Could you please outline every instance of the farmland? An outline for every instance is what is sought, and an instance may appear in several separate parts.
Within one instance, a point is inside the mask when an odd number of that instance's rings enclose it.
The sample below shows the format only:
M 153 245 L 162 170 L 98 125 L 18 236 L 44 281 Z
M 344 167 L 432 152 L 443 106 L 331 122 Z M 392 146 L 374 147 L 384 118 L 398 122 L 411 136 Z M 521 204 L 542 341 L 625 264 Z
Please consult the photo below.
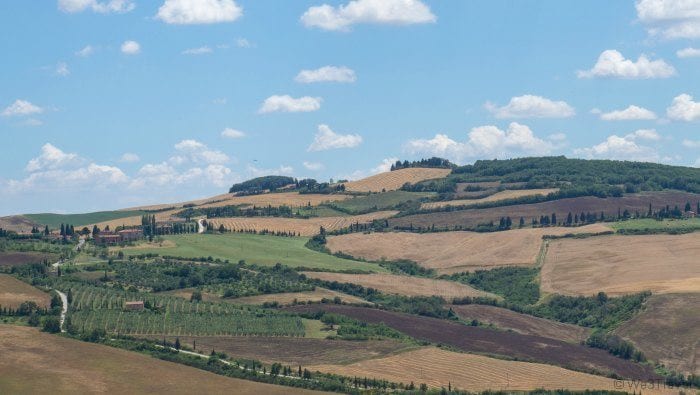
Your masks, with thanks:
M 340 210 L 353 214 L 394 208 L 396 206 L 411 201 L 416 202 L 436 195 L 431 192 L 417 192 L 395 191 L 390 192 L 376 193 L 364 196 L 359 196 L 333 203 L 332 206 Z
M 414 184 L 426 180 L 442 178 L 446 177 L 451 171 L 450 169 L 428 168 L 408 168 L 394 171 L 381 173 L 364 179 L 345 183 L 346 191 L 353 192 L 377 192 L 398 190 L 406 183 Z
M 0 386 L 0 393 L 40 393 L 63 394 L 90 393 L 157 393 L 180 394 L 205 393 L 228 393 L 234 387 L 237 393 L 252 394 L 312 394 L 317 392 L 272 385 L 225 377 L 175 363 L 167 362 L 136 353 L 105 346 L 83 342 L 40 332 L 34 328 L 0 325 L 0 334 Z
M 616 330 L 617 334 L 631 341 L 651 359 L 662 363 L 667 367 L 686 374 L 700 375 L 700 316 L 697 311 L 700 301 L 700 294 L 677 294 L 655 295 L 648 300 L 644 310 L 629 321 L 623 324 Z
M 57 259 L 57 255 L 49 253 L 31 252 L 15 252 L 7 251 L 5 252 L 0 252 L 0 267 L 5 266 L 19 266 L 29 264 L 48 262 L 53 262 Z
M 579 227 L 567 228 L 561 227 L 526 229 L 519 229 L 496 233 L 456 232 L 428 233 L 423 234 L 411 233 L 374 233 L 368 234 L 356 233 L 328 238 L 327 247 L 333 252 L 341 252 L 357 257 L 377 261 L 382 259 L 393 260 L 406 259 L 414 261 L 427 268 L 435 269 L 440 273 L 451 273 L 506 266 L 533 266 L 539 253 L 543 235 L 560 235 L 568 233 L 597 233 L 611 230 L 601 223 Z
M 304 246 L 309 239 L 297 237 L 282 237 L 247 234 L 227 233 L 228 234 L 211 235 L 193 234 L 169 236 L 164 236 L 165 241 L 170 242 L 161 248 L 157 243 L 143 244 L 137 247 L 115 248 L 114 251 L 122 251 L 128 255 L 137 255 L 149 253 L 172 256 L 195 258 L 211 256 L 215 259 L 228 260 L 235 262 L 242 260 L 259 265 L 272 266 L 279 263 L 292 267 L 303 267 L 330 270 L 358 270 L 384 272 L 386 270 L 378 265 L 340 258 L 308 249 Z
M 40 290 L 9 275 L 4 274 L 0 274 L 0 307 L 9 307 L 15 309 L 21 304 L 26 301 L 35 302 L 38 306 L 48 308 L 50 304 L 50 298 L 49 294 L 41 291 Z
M 612 228 L 618 231 L 629 232 L 670 232 L 668 233 L 677 232 L 682 233 L 700 230 L 700 218 L 693 218 L 680 220 L 674 219 L 669 220 L 643 219 L 637 219 L 617 222 L 610 225 Z
M 494 295 L 481 291 L 475 289 L 467 285 L 451 281 L 431 279 L 411 276 L 405 276 L 389 274 L 351 274 L 335 273 L 313 272 L 305 272 L 304 274 L 308 277 L 330 282 L 336 281 L 342 283 L 348 283 L 357 284 L 367 288 L 372 288 L 388 294 L 396 294 L 410 296 L 440 296 L 447 300 L 455 298 L 474 297 L 480 296 L 489 297 L 494 297 Z
M 528 196 L 544 196 L 559 191 L 555 188 L 551 188 L 549 189 L 543 189 L 505 190 L 482 198 L 472 199 L 462 199 L 425 203 L 421 205 L 421 209 L 431 209 L 450 206 L 464 206 L 477 205 L 485 203 L 497 202 L 511 199 L 515 199 Z
M 476 320 L 485 324 L 491 324 L 501 329 L 512 330 L 521 334 L 541 336 L 573 343 L 579 343 L 585 340 L 590 334 L 590 329 L 563 323 L 519 313 L 499 307 L 484 305 L 453 305 L 451 307 L 460 318 L 467 321 Z
M 318 234 L 321 227 L 323 227 L 328 231 L 338 230 L 348 227 L 357 223 L 363 224 L 370 223 L 374 220 L 385 219 L 397 214 L 397 211 L 380 211 L 368 214 L 353 216 L 329 217 L 322 217 L 306 219 L 288 218 L 257 217 L 249 218 L 214 218 L 207 221 L 213 225 L 216 230 L 222 225 L 229 231 L 254 231 L 259 232 L 263 231 L 292 233 L 304 236 L 312 236 Z
M 143 215 L 144 211 L 104 211 L 81 214 L 52 214 L 48 213 L 40 214 L 27 214 L 25 216 L 34 222 L 41 225 L 47 225 L 53 229 L 58 229 L 61 224 L 71 224 L 77 227 L 81 227 L 90 224 L 117 220 L 124 218 Z
M 27 217 L 22 215 L 15 215 L 11 216 L 0 217 L 0 228 L 7 230 L 19 232 L 29 232 L 33 227 L 37 225 Z
M 601 372 L 614 372 L 623 377 L 637 379 L 647 379 L 657 377 L 651 368 L 614 357 L 606 351 L 538 336 L 524 335 L 512 332 L 504 332 L 478 327 L 467 326 L 462 324 L 438 319 L 368 308 L 336 305 L 307 305 L 286 308 L 290 311 L 305 312 L 321 311 L 343 315 L 369 323 L 381 323 L 417 339 L 451 346 L 462 351 L 511 357 L 529 361 L 542 362 L 567 367 L 588 370 L 592 368 Z
M 351 196 L 339 194 L 301 194 L 297 192 L 282 192 L 280 193 L 270 193 L 257 195 L 239 196 L 234 196 L 215 202 L 196 206 L 201 208 L 214 207 L 218 207 L 230 205 L 261 206 L 265 207 L 270 206 L 274 207 L 285 206 L 294 207 L 292 208 L 311 206 L 317 206 L 323 203 L 330 202 L 343 201 Z
M 531 204 L 523 204 L 480 209 L 470 209 L 457 211 L 410 215 L 396 218 L 389 220 L 390 227 L 399 227 L 408 228 L 409 226 L 427 228 L 433 227 L 453 229 L 458 226 L 467 229 L 474 228 L 478 225 L 493 221 L 497 224 L 501 217 L 510 216 L 515 222 L 522 216 L 528 224 L 532 218 L 538 218 L 542 215 L 550 215 L 554 212 L 557 217 L 563 220 L 570 212 L 574 213 L 589 212 L 599 215 L 602 211 L 608 217 L 617 216 L 618 211 L 628 210 L 631 214 L 647 212 L 650 204 L 655 211 L 670 205 L 672 209 L 676 205 L 682 208 L 688 201 L 692 204 L 700 200 L 700 194 L 672 191 L 648 192 L 617 197 L 600 198 L 591 196 L 563 199 Z
M 683 235 L 604 236 L 585 239 L 564 239 L 551 242 L 541 272 L 541 283 L 543 292 L 556 293 L 566 295 L 593 295 L 601 291 L 614 295 L 629 294 L 649 290 L 655 293 L 667 293 L 700 292 L 700 266 L 697 258 L 700 254 L 700 235 L 691 233 Z
M 281 293 L 275 294 L 267 294 L 238 298 L 229 300 L 229 303 L 258 305 L 275 302 L 281 305 L 287 305 L 296 302 L 319 302 L 324 299 L 331 300 L 337 297 L 343 302 L 348 303 L 369 303 L 364 300 L 357 297 L 342 293 L 317 287 L 314 291 Z

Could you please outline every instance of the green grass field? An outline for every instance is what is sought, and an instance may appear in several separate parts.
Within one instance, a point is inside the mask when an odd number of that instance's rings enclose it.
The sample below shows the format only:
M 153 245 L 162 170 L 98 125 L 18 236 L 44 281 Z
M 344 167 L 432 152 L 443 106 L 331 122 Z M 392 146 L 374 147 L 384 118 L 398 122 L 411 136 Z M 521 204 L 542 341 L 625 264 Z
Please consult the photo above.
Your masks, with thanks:
M 305 267 L 332 271 L 355 270 L 385 272 L 387 270 L 375 264 L 355 261 L 341 258 L 311 250 L 305 247 L 308 238 L 294 237 L 279 237 L 273 236 L 231 233 L 233 234 L 194 234 L 165 236 L 163 246 L 144 244 L 134 247 L 127 247 L 122 250 L 128 255 L 136 255 L 149 253 L 190 258 L 209 257 L 236 262 L 243 259 L 248 263 L 270 266 L 281 263 L 291 267 Z
M 383 210 L 392 208 L 402 203 L 410 201 L 417 201 L 424 198 L 432 197 L 436 193 L 428 192 L 408 192 L 399 190 L 375 194 L 371 194 L 366 196 L 360 196 L 345 200 L 332 203 L 332 206 L 351 213 L 362 213 L 371 210 Z
M 143 211 L 101 211 L 103 212 L 98 212 L 79 214 L 54 214 L 50 213 L 32 214 L 27 214 L 23 216 L 28 218 L 32 221 L 41 225 L 47 225 L 51 228 L 55 229 L 60 227 L 61 224 L 70 224 L 76 227 L 84 226 L 86 225 L 123 218 L 142 215 L 146 212 Z
M 671 220 L 664 220 L 660 221 L 653 219 L 637 219 L 612 223 L 610 225 L 613 229 L 618 230 L 645 231 L 643 230 L 656 231 L 671 231 L 676 230 L 687 231 L 700 230 L 700 218 L 691 218 L 693 219 Z

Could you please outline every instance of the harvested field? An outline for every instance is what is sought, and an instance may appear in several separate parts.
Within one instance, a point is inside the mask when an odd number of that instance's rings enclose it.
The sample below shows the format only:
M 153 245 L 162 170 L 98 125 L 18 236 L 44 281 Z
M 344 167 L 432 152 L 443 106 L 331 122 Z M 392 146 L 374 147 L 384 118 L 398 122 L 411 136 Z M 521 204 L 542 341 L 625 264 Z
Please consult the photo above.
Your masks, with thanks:
M 261 231 L 265 230 L 277 232 L 293 232 L 303 236 L 312 236 L 319 233 L 320 227 L 324 227 L 328 231 L 343 229 L 357 223 L 363 224 L 370 223 L 375 220 L 388 218 L 398 213 L 397 211 L 381 211 L 362 215 L 342 217 L 323 217 L 306 219 L 286 218 L 257 217 L 243 218 L 215 218 L 208 220 L 216 229 L 222 224 L 227 230 L 238 231 Z
M 32 252 L 16 252 L 9 251 L 5 252 L 0 252 L 0 267 L 5 266 L 18 266 L 37 263 L 43 263 L 44 261 L 53 262 L 57 259 L 56 255 L 48 253 Z
M 33 227 L 38 225 L 33 221 L 26 217 L 21 215 L 10 216 L 0 217 L 0 228 L 11 231 L 20 232 L 30 232 Z
M 595 370 L 602 373 L 613 372 L 625 378 L 644 380 L 657 377 L 652 368 L 614 357 L 606 351 L 538 336 L 526 335 L 477 327 L 473 327 L 450 321 L 369 308 L 338 305 L 322 304 L 320 305 L 303 305 L 286 308 L 288 311 L 303 312 L 323 311 L 343 315 L 369 323 L 383 323 L 416 339 L 448 345 L 463 351 L 492 355 L 498 355 L 536 362 L 541 362 L 574 369 Z
M 382 173 L 361 180 L 345 183 L 346 191 L 353 192 L 377 192 L 397 190 L 401 188 L 405 183 L 415 184 L 422 181 L 433 179 L 443 178 L 451 173 L 451 169 L 423 168 L 407 168 L 394 171 Z
M 541 247 L 543 235 L 561 235 L 569 233 L 598 233 L 612 230 L 603 224 L 593 224 L 580 227 L 531 228 L 489 233 L 465 232 L 418 233 L 398 232 L 376 233 L 367 234 L 355 233 L 327 238 L 327 246 L 333 253 L 340 252 L 372 261 L 409 259 L 425 267 L 436 269 L 440 274 L 445 274 L 506 266 L 534 266 Z
M 37 303 L 38 306 L 47 308 L 50 307 L 50 298 L 49 294 L 42 291 L 9 275 L 0 274 L 0 306 L 5 307 L 16 308 L 26 301 L 31 301 Z
M 488 324 L 492 324 L 498 328 L 511 330 L 523 334 L 540 336 L 564 341 L 577 344 L 587 339 L 591 333 L 591 329 L 569 324 L 563 323 L 519 313 L 506 309 L 498 307 L 485 305 L 454 305 L 450 307 L 460 318 L 467 321 L 475 319 L 482 323 Z
M 551 193 L 557 192 L 559 188 L 554 188 L 552 189 L 541 189 L 519 190 L 505 190 L 491 195 L 487 197 L 475 199 L 463 199 L 446 201 L 423 203 L 420 208 L 427 210 L 442 207 L 455 206 L 468 206 L 519 198 L 529 196 L 545 196 Z
M 265 207 L 270 206 L 274 207 L 285 206 L 295 207 L 317 206 L 323 203 L 341 201 L 349 198 L 349 195 L 335 194 L 300 194 L 297 192 L 286 192 L 282 193 L 272 193 L 256 195 L 242 196 L 235 196 L 213 203 L 209 203 L 198 206 L 199 208 L 218 207 L 232 205 L 238 205 L 261 206 Z
M 581 391 L 594 389 L 612 391 L 619 390 L 614 379 L 573 371 L 550 365 L 496 359 L 478 355 L 458 353 L 432 347 L 427 347 L 416 350 L 393 355 L 387 357 L 359 362 L 348 365 L 338 365 L 322 364 L 310 366 L 311 370 L 356 377 L 372 377 L 407 384 L 413 382 L 417 385 L 424 382 L 431 388 L 446 388 L 450 385 L 455 389 L 477 393 L 489 390 L 498 391 L 531 391 L 537 389 L 557 390 L 562 389 Z
M 697 310 L 700 305 L 700 294 L 668 294 L 666 295 L 654 295 L 647 301 L 643 310 L 629 321 L 623 324 L 616 330 L 617 334 L 630 341 L 650 359 L 687 375 L 692 374 L 700 376 L 700 315 Z
M 318 364 L 347 364 L 369 359 L 382 357 L 414 348 L 415 346 L 392 340 L 349 341 L 343 340 L 279 337 L 186 337 L 179 337 L 181 343 L 191 347 L 194 340 L 199 351 L 206 354 L 212 349 L 223 352 L 236 358 L 252 359 L 271 364 L 276 362 L 296 366 L 305 366 L 311 363 Z M 175 342 L 175 337 L 171 337 L 170 341 Z
M 655 293 L 667 293 L 700 292 L 700 233 L 681 235 L 606 236 L 583 239 L 564 239 L 551 241 L 541 272 L 541 288 L 544 292 L 568 295 L 594 295 L 601 291 L 614 295 L 622 295 L 650 290 Z
M 418 201 L 422 199 L 431 197 L 437 195 L 432 192 L 410 192 L 398 190 L 399 191 L 393 191 L 353 197 L 353 198 L 334 203 L 333 206 L 346 212 L 355 214 L 365 212 L 390 209 L 395 207 L 400 204 L 410 201 Z
M 319 392 L 259 383 L 220 376 L 197 369 L 174 363 L 163 361 L 133 352 L 43 333 L 33 328 L 0 325 L 0 379 L 0 393 L 17 394 L 74 394 L 97 393 L 134 394 L 159 394 L 230 393 L 234 388 L 236 393 L 247 394 L 315 394 Z
M 353 274 L 318 272 L 303 272 L 307 277 L 319 279 L 325 281 L 336 281 L 342 283 L 348 283 L 357 284 L 367 288 L 374 288 L 384 293 L 411 296 L 439 296 L 449 300 L 456 298 L 484 296 L 483 297 L 499 298 L 497 296 L 483 291 L 477 290 L 467 285 L 456 282 L 424 278 L 412 276 L 405 276 L 390 274 Z
M 637 212 L 646 213 L 651 202 L 653 210 L 659 210 L 667 205 L 683 207 L 688 201 L 692 203 L 700 200 L 700 194 L 672 191 L 662 191 L 627 195 L 617 198 L 580 197 L 531 204 L 526 204 L 480 209 L 471 209 L 448 212 L 440 212 L 424 214 L 419 214 L 396 218 L 389 220 L 391 227 L 417 227 L 428 228 L 434 226 L 440 229 L 453 229 L 457 226 L 467 229 L 473 228 L 480 224 L 493 222 L 498 223 L 501 217 L 510 216 L 515 224 L 522 216 L 528 225 L 533 217 L 538 219 L 542 215 L 550 215 L 554 212 L 560 220 L 564 220 L 569 212 L 575 213 L 590 212 L 599 215 L 602 211 L 607 216 L 616 216 L 618 212 L 626 209 L 633 213 Z
M 342 302 L 351 303 L 370 303 L 365 300 L 354 296 L 322 288 L 317 288 L 313 291 L 288 293 L 269 294 L 231 299 L 224 299 L 224 301 L 237 304 L 243 304 L 260 305 L 264 303 L 278 302 L 281 305 L 287 305 L 292 304 L 296 301 L 301 302 L 319 302 L 323 299 L 333 300 L 336 296 L 340 298 Z

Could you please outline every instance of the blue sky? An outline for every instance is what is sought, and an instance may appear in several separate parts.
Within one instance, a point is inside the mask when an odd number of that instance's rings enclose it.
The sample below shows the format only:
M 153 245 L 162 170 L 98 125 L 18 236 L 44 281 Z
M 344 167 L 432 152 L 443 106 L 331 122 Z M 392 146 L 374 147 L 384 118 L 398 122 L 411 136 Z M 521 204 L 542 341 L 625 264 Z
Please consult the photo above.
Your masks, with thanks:
M 385 169 L 389 161 L 438 155 L 462 164 L 484 159 L 540 155 L 641 160 L 700 167 L 700 1 L 490 1 L 376 0 L 309 1 L 183 0 L 49 0 L 38 2 L 5 1 L 0 3 L 0 137 L 0 215 L 30 212 L 81 212 L 203 197 L 223 193 L 232 182 L 264 174 L 285 174 L 322 180 L 363 177 Z

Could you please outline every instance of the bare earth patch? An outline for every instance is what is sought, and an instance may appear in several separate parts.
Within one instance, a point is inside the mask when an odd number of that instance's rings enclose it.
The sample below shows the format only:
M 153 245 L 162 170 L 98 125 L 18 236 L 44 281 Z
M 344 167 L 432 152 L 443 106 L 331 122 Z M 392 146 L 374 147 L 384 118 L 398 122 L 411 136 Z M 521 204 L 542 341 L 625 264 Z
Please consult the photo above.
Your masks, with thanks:
M 31 301 L 37 303 L 38 306 L 47 308 L 50 307 L 50 295 L 9 275 L 0 274 L 0 306 L 5 307 L 18 308 L 24 301 Z
M 328 238 L 327 246 L 333 253 L 340 252 L 369 260 L 377 261 L 383 258 L 390 260 L 408 259 L 416 262 L 427 268 L 432 268 L 443 274 L 507 266 L 531 266 L 535 265 L 542 243 L 542 235 L 561 235 L 569 233 L 598 233 L 612 230 L 601 223 L 580 227 L 567 228 L 561 227 L 519 229 L 501 232 L 482 233 L 472 232 L 410 233 L 403 232 L 393 233 L 374 233 L 368 234 L 356 233 Z
M 443 178 L 451 173 L 451 169 L 421 168 L 408 168 L 395 171 L 387 172 L 378 174 L 361 180 L 345 183 L 346 190 L 350 192 L 377 192 L 397 190 L 407 183 L 414 184 L 423 181 L 433 179 Z
M 568 295 L 593 295 L 601 291 L 614 295 L 620 295 L 641 292 L 647 290 L 658 293 L 700 292 L 700 233 L 693 233 L 684 235 L 603 236 L 584 239 L 564 239 L 551 242 L 541 272 L 541 287 L 544 292 Z
M 529 196 L 545 196 L 551 193 L 557 192 L 559 188 L 552 188 L 550 189 L 511 190 L 505 190 L 483 198 L 477 199 L 464 199 L 445 201 L 425 203 L 421 205 L 421 209 L 431 209 L 452 206 L 466 206 L 475 205 L 492 202 L 496 202 L 510 199 L 514 199 Z
M 351 283 L 360 285 L 367 288 L 374 288 L 384 293 L 395 294 L 410 296 L 439 296 L 449 300 L 456 298 L 484 296 L 492 298 L 496 296 L 483 291 L 477 290 L 467 285 L 455 282 L 443 280 L 439 280 L 410 276 L 405 276 L 389 274 L 353 274 L 318 272 L 303 272 L 307 277 L 319 279 L 325 281 L 336 281 L 342 283 Z

